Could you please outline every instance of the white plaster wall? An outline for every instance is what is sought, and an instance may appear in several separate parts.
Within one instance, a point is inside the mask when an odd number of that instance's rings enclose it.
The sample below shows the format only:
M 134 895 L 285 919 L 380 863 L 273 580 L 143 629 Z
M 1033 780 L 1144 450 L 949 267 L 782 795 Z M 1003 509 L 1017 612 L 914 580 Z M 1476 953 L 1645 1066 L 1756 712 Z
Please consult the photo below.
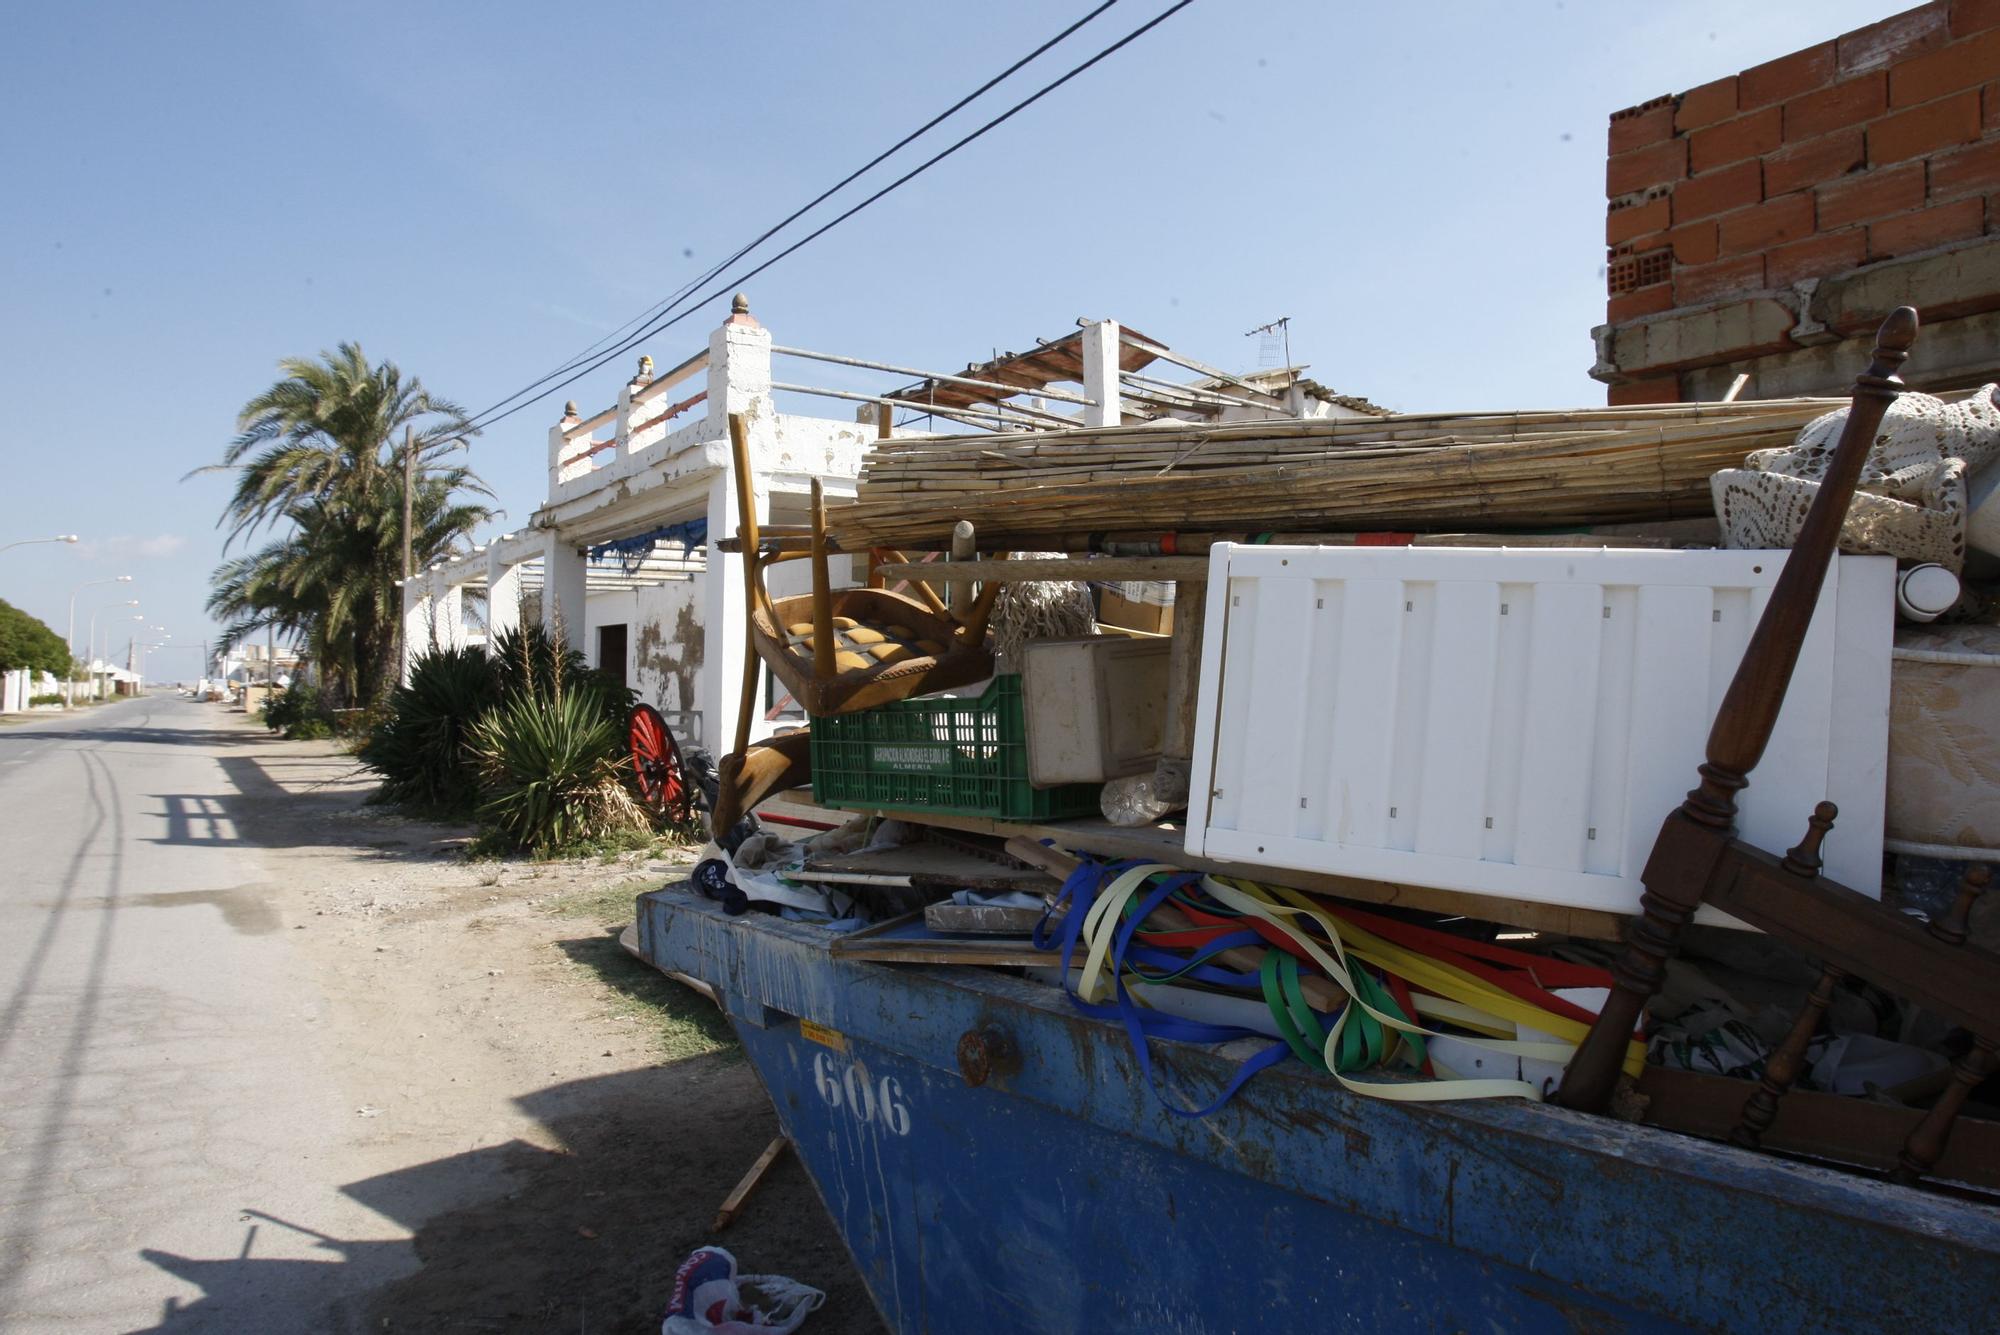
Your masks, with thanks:
M 586 655 L 596 664 L 598 626 L 622 623 L 627 626 L 626 679 L 641 699 L 665 713 L 678 736 L 689 731 L 702 745 L 713 747 L 707 729 L 676 716 L 679 712 L 698 709 L 700 670 L 709 648 L 702 620 L 698 585 L 704 575 L 623 592 L 594 594 L 588 600 Z
M 777 414 L 770 444 L 757 452 L 754 462 L 760 471 L 814 474 L 829 478 L 852 479 L 859 475 L 863 458 L 877 437 L 874 426 L 791 414 Z

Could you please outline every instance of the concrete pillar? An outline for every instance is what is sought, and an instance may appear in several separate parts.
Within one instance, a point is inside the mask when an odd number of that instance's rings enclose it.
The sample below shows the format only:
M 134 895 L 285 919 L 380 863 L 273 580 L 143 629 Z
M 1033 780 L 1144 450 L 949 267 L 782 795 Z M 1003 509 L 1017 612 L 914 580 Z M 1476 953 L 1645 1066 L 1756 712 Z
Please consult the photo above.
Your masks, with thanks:
M 521 577 L 519 568 L 502 560 L 496 551 L 487 556 L 488 609 L 487 614 L 488 650 L 501 636 L 517 629 L 520 623 Z
M 746 298 L 740 292 L 734 300 L 730 317 L 711 334 L 707 376 L 707 398 L 708 420 L 726 435 L 726 418 L 731 413 L 761 415 L 768 412 L 771 381 L 771 334 L 750 315 Z
M 563 462 L 571 449 L 567 433 L 578 425 L 581 420 L 575 400 L 566 403 L 563 416 L 556 425 L 550 428 L 548 443 L 548 499 L 554 501 L 561 483 L 577 473 L 579 465 Z M 586 467 L 589 461 L 585 460 L 580 463 Z
M 403 640 L 404 650 L 401 679 L 404 684 L 408 684 L 412 662 L 428 647 L 431 616 L 429 580 L 422 576 L 413 576 L 403 584 Z
M 711 482 L 708 503 L 709 545 L 707 570 L 699 577 L 699 596 L 704 639 L 695 707 L 700 710 L 702 724 L 700 743 L 719 757 L 733 747 L 744 663 L 747 607 L 740 557 L 719 552 L 713 543 L 736 532 L 739 519 L 732 474 L 727 470 Z M 755 741 L 772 731 L 761 719 L 766 706 L 761 681 L 750 736 Z M 769 517 L 769 492 L 759 488 L 755 497 L 760 523 Z
M 1119 326 L 1115 321 L 1086 322 L 1082 327 L 1082 355 L 1085 395 L 1094 401 L 1094 405 L 1084 407 L 1083 420 L 1085 426 L 1117 426 L 1121 423 L 1119 363 L 1120 355 Z
M 544 557 L 543 620 L 551 635 L 565 637 L 570 647 L 583 650 L 586 637 L 587 559 L 583 552 L 550 533 Z
M 465 634 L 462 591 L 444 572 L 433 575 L 434 583 L 432 598 L 434 610 L 432 633 L 434 647 L 441 650 L 462 648 L 465 644 Z
M 637 373 L 622 389 L 619 396 L 615 421 L 615 436 L 617 443 L 613 453 L 613 462 L 628 457 L 635 447 L 633 425 L 654 410 L 652 404 L 635 404 L 635 397 L 651 383 L 654 377 L 652 358 L 648 355 L 641 355 Z

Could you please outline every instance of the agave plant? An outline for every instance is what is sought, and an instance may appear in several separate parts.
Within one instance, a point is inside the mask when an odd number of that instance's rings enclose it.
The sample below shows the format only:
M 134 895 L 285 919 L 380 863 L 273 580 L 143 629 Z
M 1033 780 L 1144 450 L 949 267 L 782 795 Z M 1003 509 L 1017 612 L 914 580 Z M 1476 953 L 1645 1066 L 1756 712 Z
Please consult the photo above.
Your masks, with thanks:
M 516 847 L 542 853 L 623 832 L 649 829 L 649 817 L 627 791 L 623 728 L 605 713 L 602 699 L 594 691 L 566 689 L 560 678 L 548 692 L 532 689 L 513 692 L 473 726 L 471 746 L 476 756 L 483 791 L 477 815 L 496 835 Z
M 380 798 L 440 815 L 472 815 L 478 800 L 477 765 L 467 745 L 474 726 L 501 698 L 500 674 L 494 661 L 479 647 L 431 650 L 413 660 L 409 682 L 391 692 L 387 717 L 376 727 L 358 754 L 360 761 L 381 776 Z
M 574 693 L 587 697 L 622 734 L 637 694 L 589 666 L 583 654 L 561 643 L 556 635 L 540 624 L 529 624 L 501 632 L 493 642 L 501 694 L 510 697 L 523 694 L 553 695 Z

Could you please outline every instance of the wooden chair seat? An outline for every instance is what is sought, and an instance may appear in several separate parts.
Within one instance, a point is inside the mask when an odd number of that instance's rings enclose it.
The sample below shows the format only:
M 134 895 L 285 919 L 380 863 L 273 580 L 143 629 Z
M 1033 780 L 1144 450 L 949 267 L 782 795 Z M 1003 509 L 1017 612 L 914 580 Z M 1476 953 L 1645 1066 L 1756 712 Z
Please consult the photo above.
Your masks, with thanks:
M 871 708 L 881 704 L 978 682 L 993 674 L 993 659 L 982 641 L 972 643 L 967 629 L 915 598 L 886 590 L 859 588 L 827 592 L 827 617 L 834 640 L 834 676 L 823 676 L 816 665 L 815 593 L 788 597 L 754 609 L 750 618 L 752 642 L 759 656 L 810 715 L 829 715 Z

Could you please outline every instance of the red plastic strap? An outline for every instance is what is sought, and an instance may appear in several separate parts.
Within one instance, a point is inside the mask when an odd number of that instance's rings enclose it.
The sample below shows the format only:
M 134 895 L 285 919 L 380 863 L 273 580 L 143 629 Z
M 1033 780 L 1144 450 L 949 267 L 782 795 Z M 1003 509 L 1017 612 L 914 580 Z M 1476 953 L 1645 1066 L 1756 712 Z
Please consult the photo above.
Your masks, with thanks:
M 1465 941 L 1447 934 L 1344 908 L 1327 911 L 1396 943 L 1463 970 L 1538 1007 L 1587 1026 L 1593 1023 L 1597 1016 L 1548 990 L 1552 986 L 1612 986 L 1609 971 L 1549 959 L 1482 943 Z M 1512 959 L 1507 965 L 1478 960 L 1468 946 L 1489 957 L 1496 952 Z
M 1416 1023 L 1418 1013 L 1414 1004 L 1409 983 L 1399 976 L 1385 970 L 1384 975 L 1388 988 L 1406 1017 Z M 1425 1058 L 1420 1072 L 1428 1078 L 1435 1078 L 1435 1073 L 1427 1048 Z
M 1552 960 L 1505 948 L 1474 942 L 1342 906 L 1336 909 L 1320 901 L 1321 909 L 1426 956 L 1458 968 L 1544 1010 L 1588 1026 L 1595 1021 L 1595 1015 L 1547 990 L 1549 986 L 1611 986 L 1609 971 Z M 1249 918 L 1247 924 L 1277 948 L 1311 964 L 1310 956 L 1281 927 L 1260 918 Z M 1182 904 L 1182 911 L 1198 923 L 1245 925 L 1246 919 L 1228 919 Z M 1474 959 L 1472 950 L 1489 957 L 1497 954 L 1508 961 L 1503 965 Z
M 1476 941 L 1342 905 L 1328 907 L 1328 911 L 1384 938 L 1426 953 L 1441 951 L 1470 957 L 1528 973 L 1543 988 L 1612 986 L 1611 974 L 1607 969 L 1563 961 L 1491 943 Z

